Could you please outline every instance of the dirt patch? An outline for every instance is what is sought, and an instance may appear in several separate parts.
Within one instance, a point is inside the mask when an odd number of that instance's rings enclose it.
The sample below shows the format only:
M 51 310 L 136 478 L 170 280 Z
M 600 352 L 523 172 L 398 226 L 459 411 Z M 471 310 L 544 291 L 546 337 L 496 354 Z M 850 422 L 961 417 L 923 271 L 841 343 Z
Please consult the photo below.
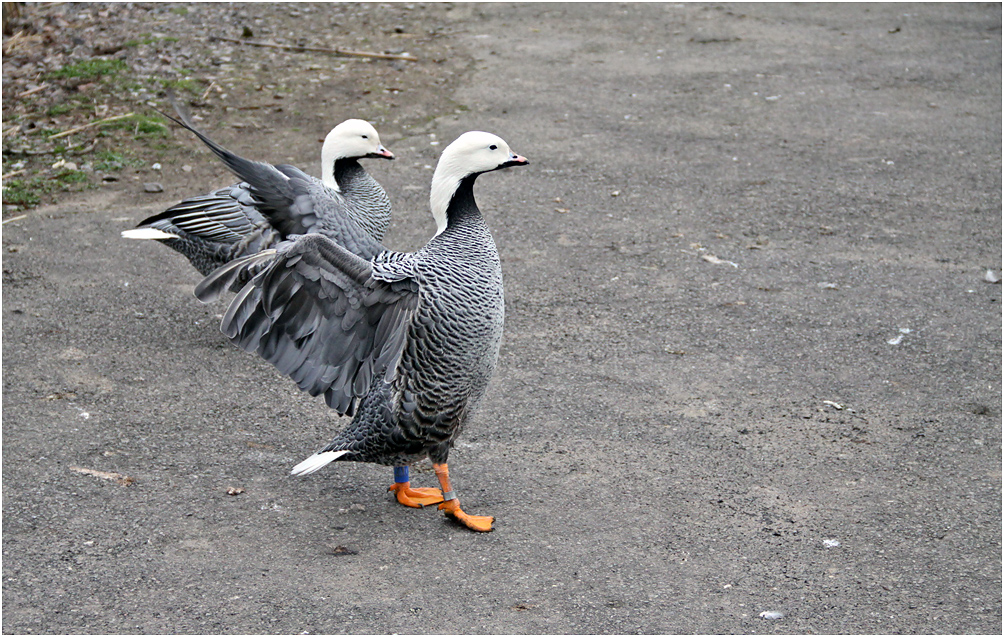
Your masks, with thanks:
M 68 193 L 97 187 L 144 192 L 144 184 L 158 183 L 158 170 L 177 159 L 180 148 L 197 146 L 188 134 L 176 129 L 154 109 L 164 108 L 168 90 L 187 102 L 209 132 L 239 152 L 267 160 L 277 149 L 306 169 L 314 168 L 319 154 L 318 142 L 332 126 L 349 117 L 364 118 L 391 135 L 421 131 L 435 116 L 466 109 L 450 100 L 451 89 L 471 63 L 468 56 L 453 47 L 450 4 L 87 4 L 21 5 L 19 15 L 10 14 L 5 2 L 3 53 L 3 212 L 5 219 L 41 204 L 57 202 Z M 390 58 L 275 47 L 305 47 L 379 54 Z M 205 156 L 183 158 L 189 172 L 212 160 Z M 295 133 L 277 138 L 276 131 Z

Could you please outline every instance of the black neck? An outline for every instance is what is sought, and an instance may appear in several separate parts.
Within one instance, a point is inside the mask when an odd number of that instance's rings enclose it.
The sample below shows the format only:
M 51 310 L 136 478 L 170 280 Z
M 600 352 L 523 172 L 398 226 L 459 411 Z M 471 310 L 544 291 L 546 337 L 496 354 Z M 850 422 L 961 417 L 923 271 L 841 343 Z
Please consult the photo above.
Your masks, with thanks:
M 340 185 L 356 176 L 364 170 L 356 158 L 340 158 L 335 161 L 334 165 L 333 176 L 336 182 Z
M 473 190 L 474 183 L 478 175 L 474 174 L 462 179 L 453 195 L 447 208 L 447 222 L 448 226 L 453 225 L 465 219 L 476 217 L 480 217 L 481 213 L 475 200 Z

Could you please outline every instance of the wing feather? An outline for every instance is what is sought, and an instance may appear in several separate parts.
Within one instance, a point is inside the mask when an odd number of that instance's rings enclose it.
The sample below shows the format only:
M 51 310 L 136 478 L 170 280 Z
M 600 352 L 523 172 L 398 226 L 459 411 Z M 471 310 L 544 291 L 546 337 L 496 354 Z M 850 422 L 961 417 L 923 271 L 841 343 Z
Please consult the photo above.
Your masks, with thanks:
M 271 255 L 244 258 L 215 272 L 200 284 L 198 291 L 205 295 L 227 287 L 234 279 L 250 278 L 226 312 L 221 325 L 222 332 L 241 348 L 258 354 L 312 395 L 324 394 L 328 405 L 343 414 L 352 414 L 357 401 L 368 392 L 375 379 L 392 380 L 418 300 L 418 281 L 405 275 L 408 262 L 395 264 L 400 276 L 390 282 L 373 277 L 375 264 L 359 257 L 323 235 L 312 233 L 281 243 Z

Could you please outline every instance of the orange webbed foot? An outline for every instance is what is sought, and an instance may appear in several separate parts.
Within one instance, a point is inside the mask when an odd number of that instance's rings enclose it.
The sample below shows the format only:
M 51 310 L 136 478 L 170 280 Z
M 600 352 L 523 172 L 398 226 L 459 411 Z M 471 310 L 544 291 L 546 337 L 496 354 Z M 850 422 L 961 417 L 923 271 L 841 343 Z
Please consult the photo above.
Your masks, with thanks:
M 488 516 L 476 516 L 467 514 L 461 510 L 457 499 L 451 499 L 440 504 L 438 508 L 457 521 L 472 530 L 479 532 L 489 532 L 493 530 L 492 525 L 494 521 L 494 517 Z
M 421 508 L 425 506 L 443 502 L 442 492 L 438 489 L 434 488 L 411 488 L 409 482 L 395 483 L 390 486 L 388 490 L 395 492 L 397 501 L 403 505 L 415 508 Z

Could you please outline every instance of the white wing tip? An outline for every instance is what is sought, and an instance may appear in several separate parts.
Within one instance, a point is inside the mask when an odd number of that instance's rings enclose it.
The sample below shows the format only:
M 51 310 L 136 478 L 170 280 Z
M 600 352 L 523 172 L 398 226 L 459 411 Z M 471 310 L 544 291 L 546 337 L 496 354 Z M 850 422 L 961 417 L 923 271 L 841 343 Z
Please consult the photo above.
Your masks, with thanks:
M 291 475 L 298 476 L 303 476 L 315 472 L 343 455 L 347 454 L 349 450 L 342 450 L 340 451 L 328 451 L 317 453 L 309 457 L 294 467 L 291 471 Z
M 177 239 L 177 236 L 157 229 L 149 228 L 141 228 L 126 230 L 121 232 L 122 238 L 144 240 L 152 240 Z

